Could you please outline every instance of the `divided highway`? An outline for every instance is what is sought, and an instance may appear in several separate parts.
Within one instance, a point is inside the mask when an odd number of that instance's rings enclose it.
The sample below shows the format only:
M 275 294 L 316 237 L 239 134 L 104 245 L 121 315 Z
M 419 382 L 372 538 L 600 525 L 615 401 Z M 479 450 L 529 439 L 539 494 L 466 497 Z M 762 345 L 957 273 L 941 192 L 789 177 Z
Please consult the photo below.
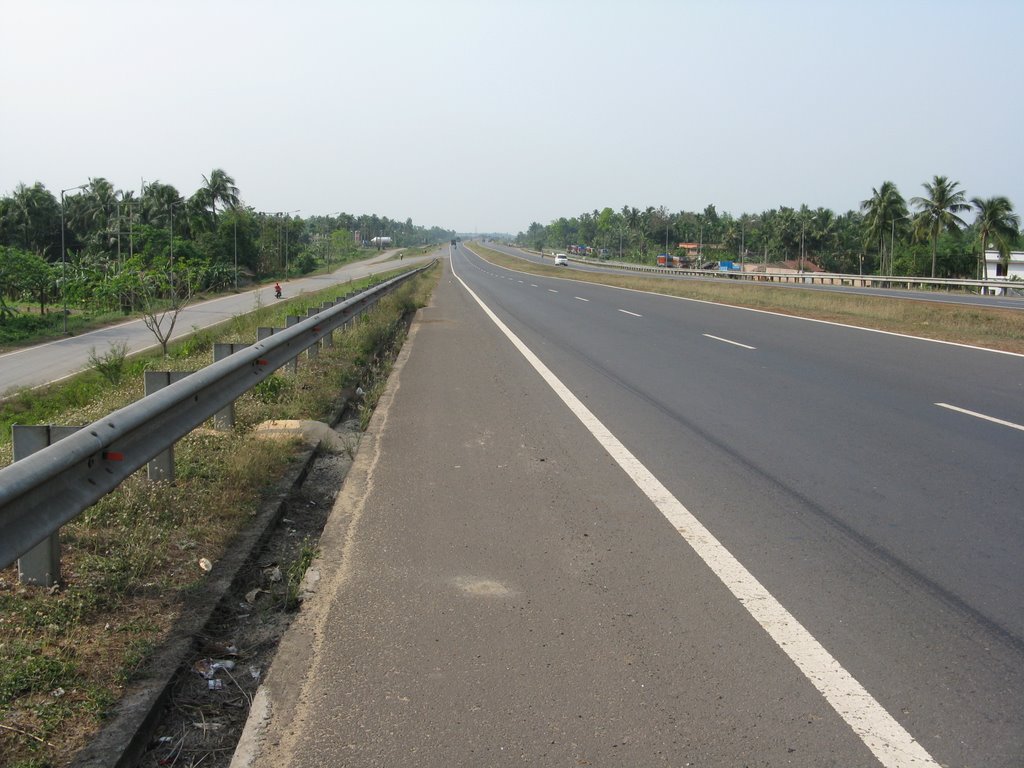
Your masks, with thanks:
M 260 765 L 478 765 L 504 763 L 591 765 L 1017 766 L 1024 762 L 1024 500 L 1024 357 L 629 291 L 499 269 L 460 246 L 408 349 L 336 512 L 323 544 L 324 585 L 286 640 L 266 687 L 269 704 L 256 712 Z

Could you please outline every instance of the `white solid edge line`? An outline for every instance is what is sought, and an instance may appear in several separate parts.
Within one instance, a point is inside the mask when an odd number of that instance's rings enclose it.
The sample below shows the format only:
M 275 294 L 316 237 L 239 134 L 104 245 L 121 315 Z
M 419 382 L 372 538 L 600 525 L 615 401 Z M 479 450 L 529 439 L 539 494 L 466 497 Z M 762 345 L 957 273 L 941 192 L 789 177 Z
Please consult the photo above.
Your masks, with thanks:
M 705 333 L 702 335 L 710 339 L 733 345 L 744 348 L 750 350 L 756 350 L 756 347 L 755 347 L 738 342 L 727 339 L 709 334 Z
M 495 314 L 455 272 L 453 259 L 451 271 L 476 302 L 640 489 L 806 677 L 886 768 L 939 765 L 924 749 L 867 691 L 670 492 L 597 418 Z
M 1004 420 L 977 412 L 969 410 L 945 403 L 935 403 L 936 406 L 984 420 L 1014 429 L 1024 431 L 1024 426 L 1016 423 Z

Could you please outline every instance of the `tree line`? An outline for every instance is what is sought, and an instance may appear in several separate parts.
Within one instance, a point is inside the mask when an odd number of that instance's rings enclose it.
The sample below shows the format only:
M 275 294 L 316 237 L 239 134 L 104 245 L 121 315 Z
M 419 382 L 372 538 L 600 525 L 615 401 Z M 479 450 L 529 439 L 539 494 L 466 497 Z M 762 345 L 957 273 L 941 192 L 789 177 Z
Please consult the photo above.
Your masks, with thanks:
M 720 213 L 710 204 L 701 212 L 671 212 L 663 206 L 640 209 L 626 205 L 618 212 L 609 207 L 569 218 L 562 217 L 545 226 L 535 222 L 517 236 L 516 243 L 537 249 L 565 249 L 570 246 L 589 246 L 596 255 L 652 264 L 659 253 L 680 254 L 680 243 L 696 244 L 697 262 L 726 260 L 759 262 L 766 264 L 815 265 L 829 272 L 853 274 L 880 274 L 961 278 L 987 278 L 985 249 L 1000 252 L 1004 275 L 1011 250 L 1021 248 L 1020 218 L 1007 197 L 969 198 L 958 182 L 937 176 L 922 185 L 924 194 L 906 200 L 892 181 L 884 181 L 857 209 L 838 214 L 828 208 L 781 207 L 753 214 Z M 683 256 L 694 248 L 683 249 Z
M 222 169 L 214 169 L 191 195 L 183 196 L 174 186 L 155 181 L 143 185 L 140 193 L 118 189 L 104 177 L 90 178 L 86 184 L 54 193 L 38 182 L 30 186 L 20 183 L 13 192 L 0 198 L 0 323 L 15 314 L 13 303 L 31 300 L 42 314 L 59 302 L 72 309 L 134 312 L 154 298 L 174 299 L 188 292 L 230 290 L 248 282 L 306 274 L 325 264 L 339 263 L 356 257 L 365 242 L 376 236 L 390 237 L 394 246 L 403 247 L 446 241 L 454 234 L 446 229 L 419 226 L 375 214 L 338 213 L 301 218 L 293 212 L 264 212 L 244 204 L 234 178 Z

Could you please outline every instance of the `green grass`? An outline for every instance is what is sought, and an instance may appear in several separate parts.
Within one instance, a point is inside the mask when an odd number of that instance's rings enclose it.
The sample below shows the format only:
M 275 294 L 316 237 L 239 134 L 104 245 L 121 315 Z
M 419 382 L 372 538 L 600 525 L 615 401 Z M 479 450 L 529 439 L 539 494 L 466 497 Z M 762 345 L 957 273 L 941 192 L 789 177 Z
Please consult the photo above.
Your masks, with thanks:
M 439 270 L 405 284 L 345 333 L 335 332 L 335 347 L 322 349 L 317 359 L 301 358 L 297 375 L 280 370 L 237 401 L 235 431 L 195 430 L 175 445 L 176 481 L 151 484 L 140 471 L 61 530 L 63 581 L 59 590 L 18 586 L 15 567 L 0 571 L 0 761 L 1 766 L 64 766 L 97 728 L 105 714 L 170 629 L 189 597 L 206 583 L 197 561 L 204 557 L 215 563 L 237 532 L 249 524 L 262 499 L 294 461 L 300 444 L 259 439 L 251 428 L 270 418 L 324 418 L 336 405 L 341 391 L 359 384 L 371 390 L 402 343 L 407 313 L 426 303 Z M 209 364 L 213 340 L 253 340 L 257 325 L 283 326 L 285 314 L 304 314 L 306 308 L 359 287 L 358 283 L 272 305 L 175 346 L 169 359 L 151 355 L 129 360 L 119 385 L 90 372 L 45 389 L 22 393 L 4 405 L 0 451 L 10 456 L 9 423 L 89 423 L 142 396 L 141 374 L 149 365 L 188 370 Z M 294 605 L 301 576 L 316 550 L 310 541 L 287 569 L 287 590 L 281 607 Z

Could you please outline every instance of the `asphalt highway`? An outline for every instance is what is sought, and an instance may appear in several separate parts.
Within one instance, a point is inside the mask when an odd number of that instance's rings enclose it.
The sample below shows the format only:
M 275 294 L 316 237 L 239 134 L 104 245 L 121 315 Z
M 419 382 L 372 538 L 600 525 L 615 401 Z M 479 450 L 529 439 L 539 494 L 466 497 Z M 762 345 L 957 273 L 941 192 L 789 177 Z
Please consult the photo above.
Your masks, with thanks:
M 931 302 L 959 304 L 968 306 L 996 307 L 1005 309 L 1024 310 L 1024 296 L 980 296 L 953 291 L 947 292 L 894 288 L 788 283 L 772 283 L 780 289 L 820 291 Z M 535 262 L 552 264 L 552 256 L 542 257 L 534 252 L 490 242 L 487 247 L 505 254 Z M 639 274 L 622 268 L 590 262 L 570 261 L 571 269 L 610 274 Z M 688 273 L 656 272 L 643 272 L 644 277 L 671 280 L 722 280 L 720 276 L 712 273 L 705 277 Z
M 1024 357 L 601 286 L 496 268 L 460 246 L 404 351 L 321 543 L 320 588 L 286 639 L 255 708 L 239 765 L 581 765 L 1018 766 L 1024 763 L 1024 482 Z

